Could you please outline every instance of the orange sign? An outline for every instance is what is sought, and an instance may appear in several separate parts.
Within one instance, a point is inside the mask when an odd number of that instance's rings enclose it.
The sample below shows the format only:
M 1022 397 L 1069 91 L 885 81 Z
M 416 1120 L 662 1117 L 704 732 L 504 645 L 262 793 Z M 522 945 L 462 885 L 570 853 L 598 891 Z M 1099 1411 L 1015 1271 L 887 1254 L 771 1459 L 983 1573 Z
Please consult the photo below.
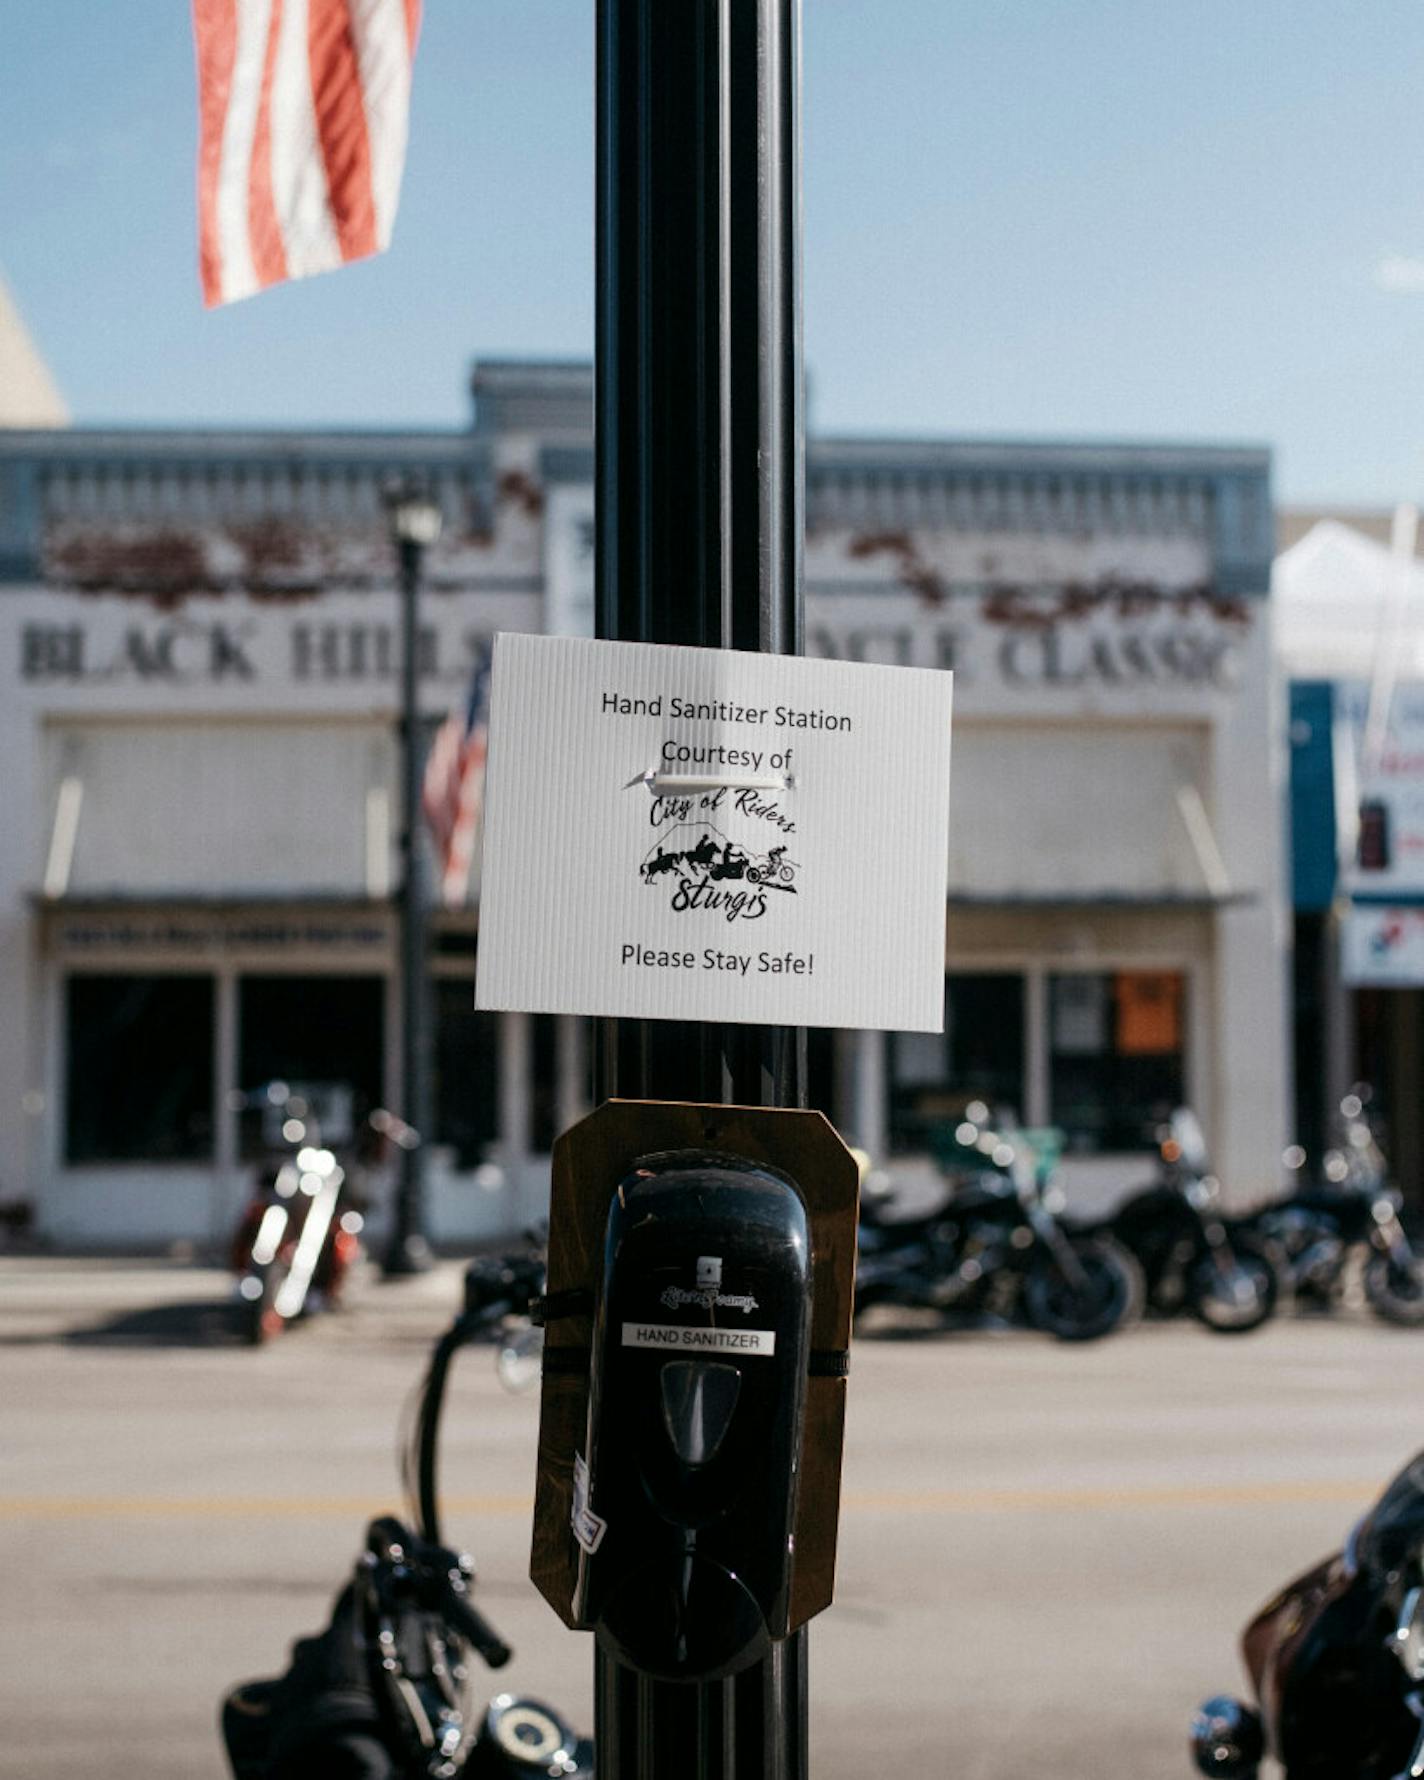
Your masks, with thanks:
M 1183 978 L 1178 974 L 1159 972 L 1121 972 L 1116 975 L 1114 988 L 1117 1011 L 1117 1048 L 1119 1056 L 1169 1055 L 1182 1049 Z

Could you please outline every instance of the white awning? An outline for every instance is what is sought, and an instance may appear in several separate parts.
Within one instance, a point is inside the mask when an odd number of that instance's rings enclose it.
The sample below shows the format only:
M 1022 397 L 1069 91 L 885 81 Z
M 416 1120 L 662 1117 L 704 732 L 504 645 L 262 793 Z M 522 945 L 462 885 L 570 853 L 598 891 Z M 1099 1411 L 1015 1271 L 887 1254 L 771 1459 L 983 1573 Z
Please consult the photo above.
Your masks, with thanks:
M 384 896 L 390 883 L 393 739 L 388 725 L 377 722 L 275 720 L 208 723 L 186 720 L 171 722 L 77 721 L 52 724 L 45 729 L 47 795 L 41 810 L 42 831 L 34 837 L 35 877 L 49 896 Z
M 953 742 L 949 880 L 951 897 L 1004 900 L 1200 901 L 1227 898 L 1232 889 L 1216 840 L 1203 790 L 1207 732 L 1198 726 L 1113 723 L 1022 723 L 966 721 L 956 726 Z

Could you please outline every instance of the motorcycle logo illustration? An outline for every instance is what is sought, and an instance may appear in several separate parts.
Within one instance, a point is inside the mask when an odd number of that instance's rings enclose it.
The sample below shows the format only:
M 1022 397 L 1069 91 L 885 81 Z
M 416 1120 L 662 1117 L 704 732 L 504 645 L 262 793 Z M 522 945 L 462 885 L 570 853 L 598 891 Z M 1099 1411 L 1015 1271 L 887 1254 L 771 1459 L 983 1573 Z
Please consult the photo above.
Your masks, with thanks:
M 726 884 L 797 895 L 798 863 L 786 857 L 788 848 L 780 844 L 761 854 L 749 853 L 710 824 L 684 824 L 659 838 L 643 860 L 638 872 L 645 885 L 664 879 L 698 888 Z

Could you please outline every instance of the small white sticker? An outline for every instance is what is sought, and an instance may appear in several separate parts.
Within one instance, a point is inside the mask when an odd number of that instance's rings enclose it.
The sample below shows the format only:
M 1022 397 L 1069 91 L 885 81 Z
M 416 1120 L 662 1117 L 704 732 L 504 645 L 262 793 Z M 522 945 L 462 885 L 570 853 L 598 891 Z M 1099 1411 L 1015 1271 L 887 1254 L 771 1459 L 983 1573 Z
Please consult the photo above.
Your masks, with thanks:
M 622 1344 L 627 1347 L 649 1348 L 681 1351 L 695 1350 L 766 1355 L 775 1354 L 775 1331 L 710 1328 L 630 1322 L 623 1325 Z
M 571 1514 L 571 1525 L 576 1541 L 585 1552 L 592 1556 L 597 1551 L 607 1530 L 607 1522 L 594 1514 L 588 1505 L 590 1479 L 587 1464 L 581 1453 L 574 1452 L 574 1493 Z

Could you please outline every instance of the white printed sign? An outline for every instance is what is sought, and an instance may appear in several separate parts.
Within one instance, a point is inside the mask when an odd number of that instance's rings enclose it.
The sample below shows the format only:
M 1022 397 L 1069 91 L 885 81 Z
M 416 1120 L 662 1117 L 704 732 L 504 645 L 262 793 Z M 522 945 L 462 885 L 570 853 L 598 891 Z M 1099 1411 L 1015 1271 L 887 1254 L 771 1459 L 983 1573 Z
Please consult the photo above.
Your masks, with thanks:
M 1413 906 L 1353 905 L 1346 911 L 1342 928 L 1342 975 L 1349 986 L 1415 987 L 1424 982 L 1424 908 Z
M 769 1355 L 775 1352 L 776 1332 L 752 1329 L 714 1328 L 648 1323 L 624 1323 L 622 1331 L 622 1346 L 667 1350 L 690 1350 Z
M 1381 750 L 1356 788 L 1360 824 L 1355 859 L 1347 872 L 1347 889 L 1354 895 L 1413 897 L 1424 890 L 1424 687 L 1407 683 L 1396 688 Z M 1369 688 L 1357 682 L 1335 687 L 1336 712 L 1347 724 L 1357 763 L 1363 753 L 1369 703 Z
M 942 1031 L 952 677 L 948 672 L 654 645 L 502 633 L 494 647 L 476 1005 L 556 1013 L 919 1031 Z

